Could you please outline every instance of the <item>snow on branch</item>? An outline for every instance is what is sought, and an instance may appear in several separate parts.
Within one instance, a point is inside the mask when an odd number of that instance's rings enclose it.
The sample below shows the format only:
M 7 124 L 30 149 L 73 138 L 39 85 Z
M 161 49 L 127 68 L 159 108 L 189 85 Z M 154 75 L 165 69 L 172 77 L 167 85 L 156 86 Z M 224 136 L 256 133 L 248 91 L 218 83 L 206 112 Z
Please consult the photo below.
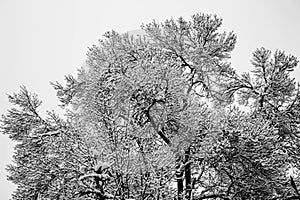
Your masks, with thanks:
M 104 174 L 90 173 L 92 174 L 87 174 L 80 177 L 79 178 L 80 182 L 81 181 L 87 178 L 94 177 L 98 178 L 103 181 L 110 179 L 110 176 L 108 174 Z

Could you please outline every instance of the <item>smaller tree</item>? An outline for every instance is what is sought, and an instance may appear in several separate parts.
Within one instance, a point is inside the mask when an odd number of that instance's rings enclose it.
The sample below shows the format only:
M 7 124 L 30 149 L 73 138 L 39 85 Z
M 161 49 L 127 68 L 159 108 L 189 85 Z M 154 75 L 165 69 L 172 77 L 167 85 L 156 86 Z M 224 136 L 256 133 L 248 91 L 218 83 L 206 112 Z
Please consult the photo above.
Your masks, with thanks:
M 38 113 L 38 109 L 41 104 L 41 100 L 38 100 L 37 95 L 29 93 L 25 87 L 21 87 L 20 94 L 9 95 L 9 101 L 16 107 L 9 110 L 7 115 L 3 115 L 1 121 L 1 131 L 17 143 L 15 147 L 14 164 L 8 166 L 7 170 L 11 173 L 8 178 L 10 180 L 18 186 L 13 195 L 13 200 L 30 199 L 81 199 L 89 196 L 112 197 L 105 192 L 103 183 L 105 183 L 108 176 L 106 172 L 95 167 L 97 164 L 96 160 L 93 156 L 90 146 L 86 142 L 84 138 L 79 135 L 78 126 L 72 118 L 72 112 L 67 115 L 68 121 L 61 119 L 58 115 L 53 112 L 47 112 L 47 118 L 43 119 Z M 93 184 L 99 185 L 94 188 Z
M 297 189 L 286 185 L 290 182 L 286 176 L 286 171 L 293 167 L 299 169 L 298 159 L 299 151 L 299 87 L 293 78 L 291 78 L 290 74 L 298 64 L 298 60 L 293 56 L 287 56 L 283 51 L 276 51 L 271 60 L 271 51 L 262 48 L 256 50 L 253 55 L 252 63 L 255 68 L 252 72 L 255 78 L 251 78 L 250 73 L 244 73 L 241 77 L 233 76 L 231 81 L 227 88 L 227 94 L 231 96 L 236 93 L 239 102 L 243 105 L 249 106 L 251 119 L 252 117 L 255 125 L 260 124 L 257 119 L 265 123 L 265 133 L 251 136 L 251 146 L 243 148 L 255 150 L 250 158 L 253 162 L 257 156 L 257 163 L 269 172 L 259 179 L 264 182 L 264 189 L 269 188 L 264 192 L 266 196 L 260 198 L 287 198 L 295 192 L 297 193 Z M 263 192 L 257 190 L 258 194 Z M 247 153 L 242 154 L 247 156 Z

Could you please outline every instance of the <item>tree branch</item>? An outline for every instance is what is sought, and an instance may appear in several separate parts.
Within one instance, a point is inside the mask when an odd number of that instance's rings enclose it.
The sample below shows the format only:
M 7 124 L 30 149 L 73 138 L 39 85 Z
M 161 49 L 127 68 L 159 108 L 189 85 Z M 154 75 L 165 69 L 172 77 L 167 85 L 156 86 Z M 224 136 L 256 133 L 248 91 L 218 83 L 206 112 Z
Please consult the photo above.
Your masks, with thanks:
M 227 195 L 223 194 L 210 194 L 212 195 L 208 195 L 200 197 L 195 197 L 194 200 L 201 200 L 205 199 L 220 198 L 225 200 L 229 200 L 229 196 L 228 198 Z
M 100 179 L 101 180 L 106 180 L 110 179 L 110 176 L 108 174 L 104 174 L 90 173 L 92 174 L 87 174 L 80 177 L 79 178 L 80 182 L 81 181 L 84 179 L 91 177 L 95 177 Z
M 61 131 L 59 130 L 54 130 L 56 131 L 51 131 L 41 134 L 39 134 L 31 136 L 31 138 L 36 138 L 50 136 L 55 136 L 61 133 Z
M 168 146 L 172 146 L 170 139 L 165 135 L 164 130 L 159 128 L 154 121 L 153 117 L 150 115 L 150 111 L 153 106 L 154 106 L 157 101 L 155 99 L 150 106 L 148 108 L 146 114 L 148 118 L 149 119 L 152 126 L 158 134 Z

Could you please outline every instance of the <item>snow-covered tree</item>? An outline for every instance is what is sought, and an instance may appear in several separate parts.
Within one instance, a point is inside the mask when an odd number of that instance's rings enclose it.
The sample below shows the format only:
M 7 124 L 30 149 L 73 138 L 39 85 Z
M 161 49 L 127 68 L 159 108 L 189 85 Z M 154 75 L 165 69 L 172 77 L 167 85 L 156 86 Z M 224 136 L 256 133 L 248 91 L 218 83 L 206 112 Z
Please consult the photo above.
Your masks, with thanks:
M 105 158 L 118 170 L 122 169 L 123 177 L 128 174 L 122 162 L 118 169 L 117 160 L 129 162 L 128 158 L 119 159 L 120 155 L 132 156 L 132 163 L 138 162 L 138 157 L 142 157 L 142 164 L 139 170 L 134 163 L 130 171 L 141 170 L 153 181 L 165 183 L 163 187 L 169 187 L 176 177 L 177 185 L 177 198 L 181 199 L 184 197 L 190 199 L 192 192 L 196 188 L 196 183 L 192 183 L 194 176 L 194 166 L 201 164 L 204 158 L 195 157 L 197 149 L 192 147 L 196 145 L 201 146 L 204 135 L 204 130 L 209 123 L 210 112 L 204 102 L 204 98 L 220 98 L 218 91 L 224 81 L 234 72 L 226 61 L 235 44 L 236 38 L 234 34 L 218 33 L 217 29 L 221 26 L 221 19 L 213 16 L 199 14 L 192 17 L 192 21 L 188 22 L 181 18 L 177 20 L 168 20 L 161 25 L 155 22 L 143 26 L 147 36 L 137 38 L 127 35 L 120 35 L 115 32 L 105 34 L 106 39 L 90 49 L 87 62 L 88 69 L 80 73 L 77 91 L 70 103 L 78 109 L 79 117 L 91 130 L 88 134 L 92 131 L 99 137 L 96 151 L 103 151 L 104 145 L 111 145 L 112 150 L 108 154 L 116 154 L 115 157 Z M 163 168 L 168 168 L 166 176 L 170 176 L 167 182 L 154 177 L 158 170 L 167 171 Z M 157 154 L 163 156 L 166 152 L 169 159 L 168 163 L 164 157 L 157 162 L 153 159 Z M 62 95 L 65 89 L 57 87 Z M 148 195 L 153 197 L 154 192 L 150 191 Z M 156 192 L 159 197 L 160 186 Z M 128 153 L 121 153 L 128 150 Z M 115 138 L 120 138 L 117 142 Z
M 286 54 L 282 51 L 277 50 L 271 59 L 271 51 L 261 48 L 253 52 L 253 58 L 252 62 L 254 69 L 251 74 L 246 72 L 240 76 L 233 76 L 232 80 L 227 86 L 227 94 L 230 95 L 237 93 L 237 98 L 240 104 L 248 106 L 251 111 L 249 114 L 254 120 L 261 120 L 266 128 L 265 133 L 260 134 L 256 131 L 255 135 L 249 135 L 252 142 L 250 143 L 253 154 L 249 158 L 258 165 L 261 173 L 260 178 L 252 177 L 256 179 L 256 186 L 252 190 L 263 199 L 294 199 L 299 198 L 298 190 L 296 189 L 294 178 L 298 184 L 299 174 L 299 124 L 300 109 L 299 104 L 300 100 L 299 95 L 299 86 L 291 76 L 291 73 L 297 65 L 298 61 L 296 57 Z M 287 172 L 292 170 L 298 172 L 287 178 Z M 259 122 L 251 122 L 258 127 Z M 296 194 L 298 197 L 288 197 Z M 248 193 L 252 195 L 250 191 L 248 188 Z M 243 191 L 242 196 L 246 196 Z M 241 154 L 246 156 L 246 153 Z M 260 188 L 257 191 L 256 187 Z M 265 190 L 262 193 L 261 189 Z
M 141 26 L 146 35 L 136 37 L 109 31 L 99 43 L 90 48 L 87 54 L 86 67 L 80 70 L 77 78 L 66 76 L 66 84 L 54 83 L 58 98 L 67 111 L 65 121 L 51 111 L 45 120 L 37 113 L 41 102 L 23 87 L 20 93 L 9 96 L 10 101 L 20 107 L 9 110 L 8 114 L 2 117 L 2 132 L 17 142 L 14 160 L 15 164 L 9 166 L 10 178 L 19 187 L 13 196 L 13 200 L 26 199 L 129 199 L 141 200 L 175 199 L 179 200 L 204 199 L 290 199 L 299 197 L 297 186 L 297 175 L 288 177 L 286 171 L 292 169 L 299 170 L 299 88 L 289 74 L 298 63 L 296 58 L 278 50 L 274 55 L 274 59 L 270 59 L 271 52 L 262 48 L 254 52 L 253 64 L 255 68 L 252 79 L 249 73 L 237 75 L 228 62 L 236 41 L 236 34 L 217 32 L 223 21 L 215 15 L 195 14 L 189 22 L 182 18 L 167 20 L 163 23 L 154 22 Z M 232 104 L 236 100 L 249 108 L 245 113 Z

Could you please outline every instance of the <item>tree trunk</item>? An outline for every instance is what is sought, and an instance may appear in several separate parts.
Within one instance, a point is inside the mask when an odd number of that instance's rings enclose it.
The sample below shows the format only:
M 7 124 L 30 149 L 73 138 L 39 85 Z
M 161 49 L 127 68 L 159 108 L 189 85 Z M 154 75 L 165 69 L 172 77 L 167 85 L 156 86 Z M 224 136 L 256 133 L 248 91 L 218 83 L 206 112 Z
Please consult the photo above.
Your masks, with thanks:
M 185 170 L 185 186 L 186 190 L 185 194 L 186 200 L 190 200 L 191 198 L 191 193 L 192 189 L 191 184 L 191 163 L 187 164 L 186 163 Z M 189 162 L 190 156 L 190 147 L 188 147 L 185 151 L 185 163 Z
M 183 170 L 181 168 L 181 156 L 179 155 L 177 155 L 176 162 L 176 171 L 177 187 L 177 200 L 182 200 L 183 194 Z

